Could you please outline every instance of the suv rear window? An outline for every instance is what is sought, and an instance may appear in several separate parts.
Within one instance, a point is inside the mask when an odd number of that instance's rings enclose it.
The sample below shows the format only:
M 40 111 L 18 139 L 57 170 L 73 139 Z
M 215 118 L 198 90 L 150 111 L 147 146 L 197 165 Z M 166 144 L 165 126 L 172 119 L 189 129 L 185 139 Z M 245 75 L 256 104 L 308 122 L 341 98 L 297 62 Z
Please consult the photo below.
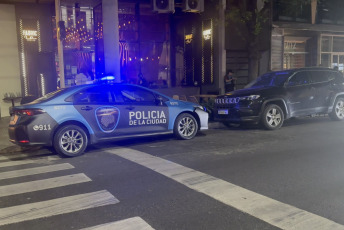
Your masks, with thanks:
M 314 83 L 318 83 L 325 82 L 329 81 L 331 76 L 331 72 L 327 71 L 310 71 L 311 78 L 311 82 Z

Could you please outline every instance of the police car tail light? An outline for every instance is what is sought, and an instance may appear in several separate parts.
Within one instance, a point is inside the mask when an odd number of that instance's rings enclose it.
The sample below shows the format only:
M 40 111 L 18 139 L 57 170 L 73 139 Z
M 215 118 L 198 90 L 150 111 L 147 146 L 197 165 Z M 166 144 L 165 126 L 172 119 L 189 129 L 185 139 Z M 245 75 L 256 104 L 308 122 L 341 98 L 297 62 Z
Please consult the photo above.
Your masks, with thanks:
M 16 110 L 15 113 L 16 115 L 21 116 L 31 116 L 44 113 L 46 112 L 40 109 L 23 109 L 21 110 Z
M 29 141 L 27 140 L 21 140 L 18 142 L 23 143 L 29 143 Z

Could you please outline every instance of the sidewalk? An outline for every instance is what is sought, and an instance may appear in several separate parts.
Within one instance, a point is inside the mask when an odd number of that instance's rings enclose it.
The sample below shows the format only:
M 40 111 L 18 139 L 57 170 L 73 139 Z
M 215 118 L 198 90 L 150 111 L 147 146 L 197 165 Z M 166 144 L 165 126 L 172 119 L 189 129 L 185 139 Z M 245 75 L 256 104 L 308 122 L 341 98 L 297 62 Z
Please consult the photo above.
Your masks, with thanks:
M 8 126 L 10 119 L 9 115 L 8 117 L 4 117 L 0 118 L 0 150 L 2 150 L 9 147 L 14 146 L 16 146 L 9 141 L 8 132 Z

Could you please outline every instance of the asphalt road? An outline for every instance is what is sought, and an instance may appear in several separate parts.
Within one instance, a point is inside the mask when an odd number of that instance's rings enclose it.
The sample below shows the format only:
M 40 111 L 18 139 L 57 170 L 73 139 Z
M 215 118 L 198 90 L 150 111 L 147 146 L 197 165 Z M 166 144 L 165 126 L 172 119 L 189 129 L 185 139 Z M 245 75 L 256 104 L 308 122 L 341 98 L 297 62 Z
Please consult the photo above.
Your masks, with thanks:
M 171 135 L 124 140 L 90 146 L 85 155 L 75 158 L 62 159 L 45 149 L 35 147 L 23 149 L 13 146 L 0 151 L 0 229 L 9 230 L 30 229 L 79 229 L 114 222 L 116 226 L 108 229 L 123 229 L 123 226 L 130 226 L 134 229 L 289 229 L 313 229 L 316 225 L 320 229 L 344 229 L 344 162 L 343 139 L 344 122 L 334 122 L 325 116 L 287 121 L 281 129 L 276 131 L 266 131 L 253 126 L 228 128 L 221 125 L 201 133 L 194 140 L 184 141 L 177 140 Z M 51 183 L 49 179 L 64 176 L 60 181 Z M 38 167 L 42 171 L 29 173 Z M 69 182 L 65 177 L 72 175 Z M 86 193 L 86 198 L 80 197 Z

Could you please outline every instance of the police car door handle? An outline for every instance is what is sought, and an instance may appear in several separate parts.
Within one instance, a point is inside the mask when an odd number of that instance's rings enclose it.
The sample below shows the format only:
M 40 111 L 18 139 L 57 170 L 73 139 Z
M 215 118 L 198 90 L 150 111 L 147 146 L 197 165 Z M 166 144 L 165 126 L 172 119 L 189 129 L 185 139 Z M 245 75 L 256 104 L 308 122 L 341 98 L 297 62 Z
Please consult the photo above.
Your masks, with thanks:
M 92 107 L 88 106 L 84 107 L 81 107 L 81 110 L 85 110 L 88 111 L 94 109 Z
M 125 107 L 127 108 L 125 109 L 132 110 L 136 107 L 130 106 L 129 107 Z

